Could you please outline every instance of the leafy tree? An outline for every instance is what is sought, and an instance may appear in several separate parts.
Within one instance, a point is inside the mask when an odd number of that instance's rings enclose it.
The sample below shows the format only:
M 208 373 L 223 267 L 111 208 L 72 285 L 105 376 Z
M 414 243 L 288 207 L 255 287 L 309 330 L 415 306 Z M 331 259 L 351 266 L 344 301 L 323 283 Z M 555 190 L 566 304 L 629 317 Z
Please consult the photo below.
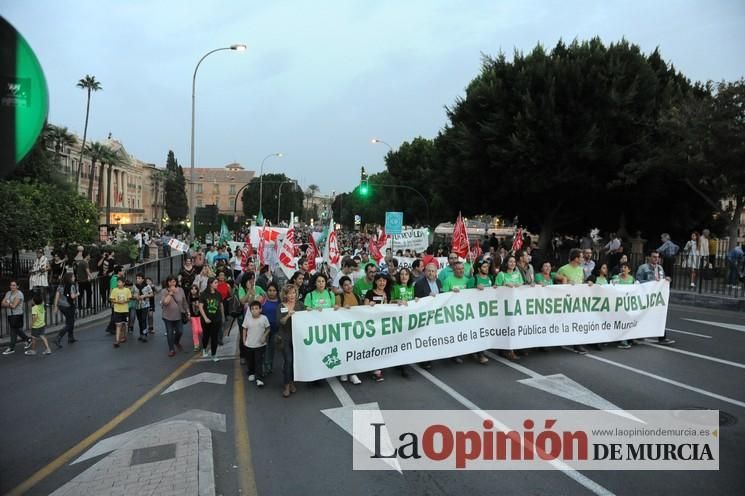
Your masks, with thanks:
M 276 222 L 278 218 L 278 202 L 280 209 L 279 214 L 280 222 L 289 218 L 290 211 L 297 216 L 302 216 L 304 196 L 296 181 L 288 177 L 283 172 L 273 174 L 264 174 L 263 185 L 262 213 L 269 222 Z M 241 196 L 243 207 L 243 215 L 249 219 L 258 214 L 259 208 L 259 194 L 260 186 L 258 177 L 254 177 L 250 183 L 243 189 Z M 281 198 L 278 196 L 281 191 Z
M 181 220 L 186 219 L 189 214 L 189 207 L 186 192 L 186 180 L 185 180 L 182 167 L 178 164 L 173 151 L 169 150 L 166 165 L 167 178 L 165 184 L 165 205 L 166 211 L 169 217 L 174 220 Z
M 54 150 L 54 165 L 56 169 L 60 169 L 60 161 L 59 157 L 63 148 L 72 146 L 76 143 L 75 136 L 69 132 L 67 127 L 63 127 L 47 124 L 45 130 L 45 142 L 53 144 Z
M 76 85 L 79 88 L 86 90 L 87 96 L 86 113 L 83 138 L 81 146 L 78 169 L 75 184 L 76 188 L 79 186 L 82 168 L 83 159 L 83 155 L 85 148 L 90 107 L 91 93 L 102 90 L 102 86 L 100 82 L 96 80 L 95 76 L 86 75 L 84 78 L 80 79 Z

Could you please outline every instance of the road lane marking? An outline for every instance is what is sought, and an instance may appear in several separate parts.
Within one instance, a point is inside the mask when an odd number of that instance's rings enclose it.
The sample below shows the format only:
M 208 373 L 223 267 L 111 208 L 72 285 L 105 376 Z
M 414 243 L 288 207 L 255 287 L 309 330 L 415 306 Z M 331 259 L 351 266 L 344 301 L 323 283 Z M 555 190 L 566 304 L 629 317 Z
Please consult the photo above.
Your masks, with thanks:
M 234 418 L 236 442 L 236 446 L 238 458 L 238 479 L 239 487 L 242 495 L 253 496 L 257 496 L 257 489 L 255 475 L 252 461 L 252 457 L 247 419 L 246 401 L 245 392 L 245 384 L 240 363 L 237 359 L 234 363 Z
M 745 364 L 740 363 L 696 353 L 668 346 L 664 346 L 652 343 L 646 342 L 641 342 L 641 344 L 668 351 L 687 355 L 735 367 L 745 369 Z
M 740 401 L 680 382 L 642 370 L 623 364 L 595 355 L 588 353 L 584 357 L 596 360 L 646 376 L 687 390 L 738 406 L 745 408 L 745 402 Z
M 708 339 L 712 339 L 712 336 L 708 335 L 702 334 L 686 331 L 679 330 L 668 328 L 666 328 L 666 331 L 671 332 L 684 334 Z
M 740 332 L 745 332 L 745 325 L 732 324 L 728 323 L 717 322 L 693 319 L 688 319 L 684 319 L 685 320 L 692 322 L 723 328 L 733 330 Z
M 354 436 L 353 422 L 354 418 L 354 411 L 359 410 L 372 411 L 377 413 L 371 414 L 374 421 L 384 423 L 383 418 L 378 403 L 374 402 L 363 404 L 356 404 L 349 394 L 336 377 L 326 378 L 327 382 L 342 406 L 340 407 L 321 410 L 322 413 L 349 434 L 356 440 L 374 454 L 376 451 L 375 443 L 367 436 Z M 386 427 L 384 425 L 381 431 L 381 449 L 386 452 L 391 452 L 393 449 Z M 398 460 L 386 458 L 383 461 L 402 475 L 402 472 Z
M 490 416 L 474 403 L 432 374 L 428 371 L 423 369 L 418 365 L 411 365 L 412 368 L 438 388 L 447 394 L 456 401 L 484 420 L 488 419 L 494 421 L 494 427 L 506 432 L 512 429 Z M 564 474 L 596 495 L 609 496 L 614 496 L 612 492 L 563 462 L 555 459 L 546 461 Z
M 530 376 L 529 379 L 518 380 L 517 382 L 595 409 L 605 411 L 643 424 L 644 422 L 635 416 L 627 412 L 618 406 L 563 374 L 543 375 L 525 367 L 498 356 L 492 352 L 486 351 L 485 355 L 498 362 Z
M 26 493 L 40 482 L 72 460 L 115 428 L 139 409 L 148 401 L 159 394 L 165 387 L 191 366 L 194 362 L 193 358 L 185 362 L 131 405 L 113 418 L 103 426 L 66 451 L 51 462 L 33 474 L 27 479 L 7 493 L 6 496 L 19 496 Z
M 192 376 L 175 381 L 170 387 L 160 394 L 163 395 L 180 390 L 199 383 L 208 383 L 225 385 L 227 381 L 227 374 L 222 374 L 210 372 L 203 372 Z

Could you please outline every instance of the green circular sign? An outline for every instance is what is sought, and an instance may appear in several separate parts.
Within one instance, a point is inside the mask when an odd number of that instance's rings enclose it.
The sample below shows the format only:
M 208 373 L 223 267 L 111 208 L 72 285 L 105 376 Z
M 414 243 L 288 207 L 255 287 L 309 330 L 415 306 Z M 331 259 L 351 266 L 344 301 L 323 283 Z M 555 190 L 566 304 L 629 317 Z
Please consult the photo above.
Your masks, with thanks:
M 46 81 L 39 61 L 26 40 L 4 19 L 0 17 L 0 176 L 4 176 L 11 172 L 34 146 L 43 130 L 48 116 L 49 98 Z

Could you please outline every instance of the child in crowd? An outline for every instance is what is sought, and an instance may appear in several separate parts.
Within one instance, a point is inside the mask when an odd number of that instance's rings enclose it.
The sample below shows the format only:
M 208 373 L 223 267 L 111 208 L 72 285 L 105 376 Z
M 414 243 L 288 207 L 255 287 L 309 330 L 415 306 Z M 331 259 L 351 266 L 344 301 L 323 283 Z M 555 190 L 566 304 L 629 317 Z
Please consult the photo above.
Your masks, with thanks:
M 24 355 L 36 355 L 36 342 L 41 339 L 45 347 L 44 355 L 51 355 L 51 350 L 48 341 L 44 334 L 45 330 L 45 314 L 46 312 L 43 298 L 40 293 L 35 293 L 33 296 L 33 305 L 31 310 L 32 320 L 32 326 L 31 333 L 32 343 L 30 349 L 26 350 Z
M 149 297 L 149 303 L 147 319 L 147 324 L 150 336 L 151 335 L 155 334 L 154 325 L 155 301 L 155 294 L 156 288 L 153 282 L 152 278 L 148 277 L 145 280 L 147 285 L 151 288 L 151 294 Z
M 263 387 L 263 360 L 266 344 L 270 329 L 270 324 L 266 316 L 261 314 L 261 304 L 257 301 L 250 302 L 250 313 L 246 314 L 242 326 L 242 340 L 247 349 L 247 372 L 249 381 L 256 381 L 257 387 Z
M 191 327 L 193 342 L 193 351 L 196 352 L 200 351 L 201 347 L 202 333 L 202 326 L 200 310 L 199 311 L 200 295 L 198 284 L 192 284 L 192 285 L 187 296 L 187 301 L 189 305 Z
M 126 341 L 126 330 L 128 322 L 129 310 L 129 303 L 132 298 L 131 290 L 125 286 L 125 280 L 121 277 L 117 282 L 117 287 L 111 290 L 110 295 L 110 301 L 112 302 L 114 311 L 113 322 L 115 326 L 115 336 L 114 347 L 118 348 L 120 344 Z

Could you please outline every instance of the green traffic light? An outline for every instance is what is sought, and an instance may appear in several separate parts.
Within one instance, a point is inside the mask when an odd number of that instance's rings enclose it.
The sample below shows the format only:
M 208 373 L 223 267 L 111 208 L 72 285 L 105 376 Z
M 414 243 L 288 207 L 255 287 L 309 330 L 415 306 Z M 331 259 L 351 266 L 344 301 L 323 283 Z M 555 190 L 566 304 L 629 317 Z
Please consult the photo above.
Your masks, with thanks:
M 361 197 L 362 196 L 367 196 L 369 192 L 368 184 L 364 183 L 362 184 L 361 184 L 359 189 Z

